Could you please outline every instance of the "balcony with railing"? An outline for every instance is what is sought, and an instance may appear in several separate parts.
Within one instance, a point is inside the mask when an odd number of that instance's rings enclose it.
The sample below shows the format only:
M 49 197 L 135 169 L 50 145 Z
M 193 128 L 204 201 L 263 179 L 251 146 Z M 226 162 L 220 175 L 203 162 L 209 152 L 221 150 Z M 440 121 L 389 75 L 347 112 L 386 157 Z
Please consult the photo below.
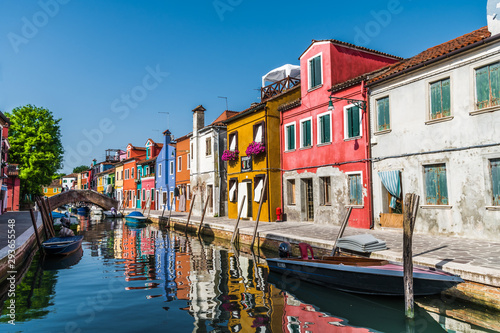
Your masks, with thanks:
M 286 91 L 300 84 L 300 79 L 288 76 L 281 80 L 268 85 L 261 88 L 261 101 L 264 101 L 270 98 Z

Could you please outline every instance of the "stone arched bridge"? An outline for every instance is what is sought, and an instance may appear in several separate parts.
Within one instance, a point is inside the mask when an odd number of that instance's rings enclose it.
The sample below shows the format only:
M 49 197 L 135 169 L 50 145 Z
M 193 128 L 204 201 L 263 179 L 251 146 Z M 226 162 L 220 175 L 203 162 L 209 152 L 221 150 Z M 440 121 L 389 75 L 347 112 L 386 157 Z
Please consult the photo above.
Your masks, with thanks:
M 85 202 L 94 204 L 106 210 L 109 210 L 113 207 L 118 209 L 118 201 L 115 200 L 107 196 L 91 190 L 69 190 L 53 196 L 48 199 L 51 209 L 55 209 L 60 206 L 67 204 L 81 202 Z

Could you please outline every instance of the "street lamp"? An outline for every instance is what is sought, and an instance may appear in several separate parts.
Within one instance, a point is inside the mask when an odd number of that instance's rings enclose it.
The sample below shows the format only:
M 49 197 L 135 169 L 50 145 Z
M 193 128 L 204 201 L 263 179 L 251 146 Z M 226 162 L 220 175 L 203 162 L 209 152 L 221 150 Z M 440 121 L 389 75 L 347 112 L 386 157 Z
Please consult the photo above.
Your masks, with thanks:
M 327 110 L 329 111 L 333 111 L 334 109 L 333 101 L 338 100 L 344 100 L 348 102 L 349 103 L 353 104 L 358 107 L 364 111 L 366 111 L 367 105 L 366 101 L 354 99 L 345 98 L 333 96 L 333 94 L 332 93 L 329 97 L 329 101 Z

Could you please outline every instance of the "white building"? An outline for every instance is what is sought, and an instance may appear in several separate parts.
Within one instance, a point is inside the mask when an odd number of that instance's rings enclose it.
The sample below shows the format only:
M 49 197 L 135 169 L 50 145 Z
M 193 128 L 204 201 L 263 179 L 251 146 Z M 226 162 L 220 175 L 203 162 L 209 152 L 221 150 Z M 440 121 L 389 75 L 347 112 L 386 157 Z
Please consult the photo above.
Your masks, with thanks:
M 425 51 L 414 57 L 392 66 L 384 73 L 369 81 L 371 131 L 373 198 L 375 225 L 396 226 L 402 224 L 401 200 L 407 192 L 420 195 L 420 205 L 415 227 L 415 232 L 493 239 L 500 240 L 500 35 L 492 35 L 485 27 Z
M 74 173 L 67 175 L 62 177 L 62 187 L 64 191 L 70 190 L 74 190 L 76 186 L 78 177 L 78 174 Z
M 225 163 L 221 159 L 222 154 L 226 146 L 226 125 L 221 122 L 238 112 L 224 111 L 214 122 L 207 126 L 204 125 L 205 113 L 206 109 L 200 105 L 193 110 L 193 133 L 190 139 L 191 164 L 190 175 L 191 190 L 192 194 L 196 194 L 196 198 L 192 201 L 193 209 L 192 214 L 199 217 L 202 213 L 208 196 L 210 196 L 206 212 L 206 216 L 224 216 L 227 212 L 226 176 Z

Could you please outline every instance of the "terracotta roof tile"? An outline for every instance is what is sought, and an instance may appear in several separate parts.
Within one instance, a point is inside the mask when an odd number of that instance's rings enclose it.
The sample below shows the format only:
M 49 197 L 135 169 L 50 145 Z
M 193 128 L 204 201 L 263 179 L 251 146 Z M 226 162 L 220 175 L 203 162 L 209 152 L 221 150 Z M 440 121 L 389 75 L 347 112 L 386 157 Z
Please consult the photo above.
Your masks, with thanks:
M 225 110 L 217 119 L 213 121 L 211 125 L 224 125 L 223 122 L 228 119 L 240 113 L 236 111 L 233 111 Z
M 403 59 L 403 58 L 386 53 L 372 49 L 366 48 L 367 47 L 358 46 L 354 44 L 333 39 L 317 40 L 313 39 L 309 47 L 300 55 L 299 60 L 312 46 L 312 45 L 318 42 L 330 42 L 330 43 L 339 45 L 362 51 L 364 51 L 377 54 L 388 57 L 396 59 Z
M 464 35 L 439 45 L 430 48 L 411 58 L 406 59 L 398 63 L 389 66 L 388 70 L 382 74 L 377 76 L 369 81 L 368 84 L 372 84 L 381 80 L 397 74 L 405 70 L 408 70 L 429 61 L 448 54 L 457 50 L 459 50 L 467 46 L 483 40 L 491 36 L 491 34 L 486 26 L 470 33 Z

